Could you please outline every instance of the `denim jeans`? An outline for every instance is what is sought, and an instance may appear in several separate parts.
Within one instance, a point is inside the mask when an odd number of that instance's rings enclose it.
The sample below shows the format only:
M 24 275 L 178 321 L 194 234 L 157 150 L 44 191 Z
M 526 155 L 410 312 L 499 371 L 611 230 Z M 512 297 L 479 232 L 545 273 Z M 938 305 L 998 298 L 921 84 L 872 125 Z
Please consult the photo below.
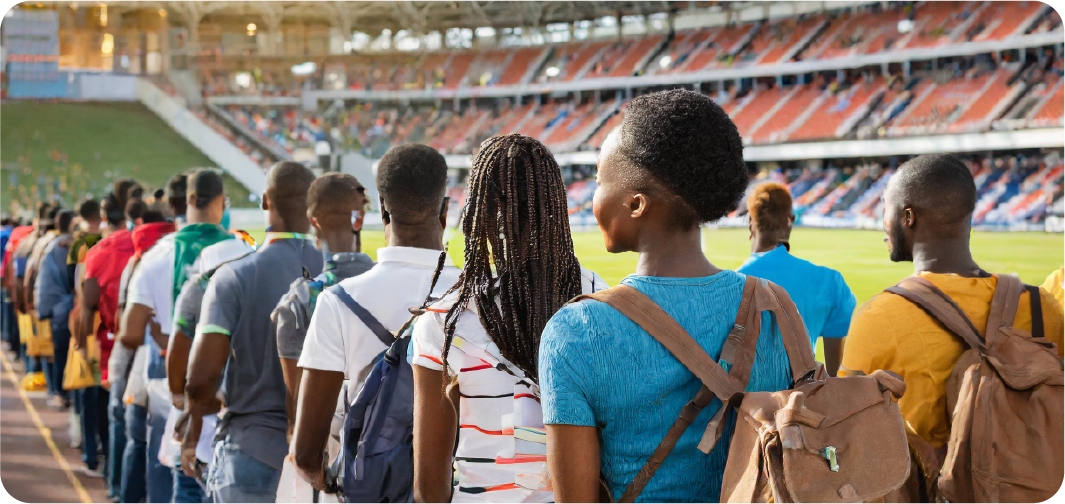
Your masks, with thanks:
M 83 442 L 82 443 L 83 461 L 88 469 L 96 470 L 99 462 L 99 447 L 103 447 L 103 456 L 107 455 L 106 451 L 109 446 L 109 439 L 107 410 L 109 398 L 109 392 L 98 385 L 78 390 L 81 397 L 81 422 Z
M 138 503 L 144 501 L 146 496 L 147 456 L 147 411 L 145 407 L 131 404 L 125 407 L 126 441 L 124 453 L 122 460 L 121 483 L 121 502 L 128 503 Z
M 54 393 L 65 400 L 69 398 L 68 393 L 62 386 L 68 357 L 70 333 L 65 320 L 58 323 L 52 323 L 53 359 L 51 365 L 51 377 L 56 389 Z
M 109 436 L 109 453 L 117 455 L 108 458 L 107 476 L 108 492 L 108 498 L 120 498 L 122 494 L 122 460 L 125 453 L 126 435 L 125 408 L 120 398 L 113 398 L 108 406 L 110 435 Z
M 17 321 L 13 303 L 10 300 L 6 289 L 0 292 L 0 319 L 0 331 L 2 331 L 2 340 L 8 344 L 8 349 L 17 353 L 19 348 L 19 337 Z
M 170 468 L 160 463 L 158 456 L 167 418 L 155 416 L 148 410 L 147 435 L 148 444 L 147 449 L 147 503 L 170 503 L 174 487 L 173 474 Z
M 46 390 L 50 396 L 58 395 L 58 394 L 62 389 L 61 382 L 57 383 L 55 380 L 55 364 L 52 358 L 44 357 L 39 357 L 42 372 L 45 378 Z
M 245 502 L 275 502 L 281 471 L 270 466 L 246 454 L 227 436 L 223 441 L 215 443 L 213 460 L 210 465 L 208 480 L 208 490 L 216 503 Z
M 208 502 L 204 487 L 194 478 L 187 476 L 178 469 L 173 469 L 174 481 L 172 502 L 177 503 L 199 503 Z

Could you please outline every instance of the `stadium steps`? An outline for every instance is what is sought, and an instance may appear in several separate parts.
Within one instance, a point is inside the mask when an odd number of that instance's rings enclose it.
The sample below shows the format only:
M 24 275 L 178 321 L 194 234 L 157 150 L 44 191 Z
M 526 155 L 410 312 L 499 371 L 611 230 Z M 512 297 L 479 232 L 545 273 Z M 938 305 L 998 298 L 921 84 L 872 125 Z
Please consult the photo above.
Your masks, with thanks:
M 807 44 L 828 24 L 824 16 L 814 15 L 798 21 L 793 30 L 778 40 L 773 40 L 761 49 L 755 48 L 758 54 L 753 62 L 754 65 L 771 65 L 787 62 Z M 787 23 L 796 22 L 793 18 L 770 23 L 762 28 L 762 35 L 772 39 L 775 35 L 772 30 Z
M 563 80 L 567 82 L 573 81 L 582 78 L 590 71 L 601 56 L 604 53 L 609 49 L 611 43 L 602 41 L 592 41 L 585 43 L 583 47 L 567 65 L 567 72 Z
M 1063 121 L 1063 84 L 1065 80 L 1059 77 L 1051 90 L 1046 91 L 1046 96 L 1041 99 L 1028 114 L 1028 124 L 1032 127 L 1042 127 L 1056 125 L 1060 125 Z
M 808 119 L 817 109 L 825 99 L 825 94 L 812 84 L 795 85 L 791 93 L 787 95 L 779 101 L 775 108 L 766 114 L 765 121 L 755 126 L 756 132 L 751 134 L 751 144 L 778 143 L 786 139 L 788 134 Z
M 981 2 L 971 14 L 968 18 L 964 20 L 950 31 L 949 40 L 956 41 L 962 41 L 966 40 L 963 36 L 984 14 L 988 10 L 989 2 Z
M 917 95 L 911 102 L 892 122 L 897 125 L 904 124 L 936 91 L 938 84 L 929 78 L 927 82 L 918 84 L 919 93 L 913 93 Z M 901 126 L 892 126 L 887 129 L 890 136 L 897 136 L 906 130 Z
M 973 41 L 998 40 L 1025 33 L 1031 27 L 1051 9 L 1048 5 L 1038 2 L 1029 0 L 1028 2 L 990 2 L 982 17 L 982 21 L 988 26 L 973 37 Z
M 866 98 L 839 124 L 834 133 L 835 138 L 842 138 L 851 133 L 860 122 L 869 116 L 876 104 L 880 102 L 886 94 L 888 89 L 886 84 L 881 84 Z
M 801 91 L 802 86 L 793 86 L 781 97 L 776 89 L 766 91 L 762 99 L 762 106 L 754 110 L 761 111 L 766 103 L 772 103 L 772 106 L 758 117 L 746 130 L 740 129 L 741 134 L 743 135 L 745 144 L 753 143 L 760 128 L 768 122 L 794 97 Z
M 1001 116 L 1027 89 L 1027 84 L 1021 79 L 1017 79 L 1012 86 L 1008 83 L 1013 79 L 1012 72 L 1006 68 L 1000 68 L 990 80 L 978 98 L 968 102 L 965 108 L 955 121 L 947 127 L 947 131 L 953 133 L 960 132 L 983 131 L 988 129 L 993 120 Z
M 823 33 L 830 27 L 830 20 L 822 17 L 820 23 L 811 30 L 810 30 L 795 44 L 787 52 L 777 63 L 784 63 L 799 59 L 799 55 L 804 51 Z
M 669 74 L 676 73 L 690 62 L 691 57 L 698 51 L 702 50 L 711 40 L 715 32 L 713 29 L 691 29 L 678 31 L 671 37 L 658 54 L 653 55 L 645 71 L 646 74 L 655 74 L 664 73 Z M 653 64 L 656 58 L 660 57 L 669 56 L 670 62 L 666 69 Z
M 552 52 L 553 48 L 548 46 L 539 51 L 536 56 L 525 70 L 525 72 L 516 84 L 524 85 L 532 82 L 547 62 Z
M 620 112 L 624 108 L 624 104 L 620 104 L 615 113 L 608 117 L 592 134 L 589 138 L 586 143 L 591 148 L 596 149 L 600 149 L 607 135 L 622 123 L 624 115 Z
M 595 107 L 582 117 L 576 119 L 575 124 L 569 125 L 569 134 L 562 138 L 558 138 L 558 130 L 550 137 L 545 142 L 554 152 L 565 152 L 577 150 L 583 144 L 620 108 L 620 100 L 614 100 L 609 103 L 602 103 Z
M 659 35 L 655 35 L 652 40 L 645 44 L 641 43 L 626 59 L 627 61 L 643 53 L 631 66 L 631 72 L 627 75 L 639 75 L 643 74 L 648 65 L 653 62 L 655 57 L 661 53 L 672 39 L 671 36 Z M 623 65 L 627 63 L 623 62 Z

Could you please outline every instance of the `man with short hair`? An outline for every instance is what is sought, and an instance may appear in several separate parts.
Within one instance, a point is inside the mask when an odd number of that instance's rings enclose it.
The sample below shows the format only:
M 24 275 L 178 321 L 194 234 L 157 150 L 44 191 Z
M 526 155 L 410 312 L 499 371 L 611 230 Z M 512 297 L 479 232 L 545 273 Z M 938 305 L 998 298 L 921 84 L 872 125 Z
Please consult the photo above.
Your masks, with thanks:
M 68 319 L 70 311 L 73 307 L 73 296 L 66 259 L 72 238 L 70 233 L 75 214 L 72 210 L 62 210 L 56 216 L 56 229 L 59 234 L 45 246 L 39 263 L 34 295 L 37 312 L 42 325 L 47 324 L 52 337 L 52 361 L 48 369 L 51 382 L 54 386 L 54 394 L 49 403 L 54 406 L 65 409 L 70 406 L 69 395 L 63 387 L 64 370 L 66 365 L 70 336 Z
M 752 255 L 736 270 L 741 273 L 769 280 L 784 288 L 795 303 L 811 338 L 811 344 L 814 348 L 819 335 L 823 342 L 826 368 L 830 375 L 836 376 L 842 354 L 843 339 L 847 334 L 852 314 L 856 305 L 856 298 L 838 271 L 803 260 L 791 254 L 790 237 L 795 218 L 792 208 L 792 197 L 787 187 L 771 182 L 758 185 L 748 198 L 749 226 Z
M 894 262 L 913 262 L 915 275 L 930 282 L 954 301 L 980 333 L 984 332 L 998 278 L 986 272 L 973 260 L 969 245 L 972 216 L 977 199 L 976 187 L 969 169 L 958 158 L 945 154 L 919 156 L 901 165 L 890 181 L 884 195 L 884 226 L 890 258 Z M 952 413 L 948 408 L 946 385 L 956 363 L 969 346 L 921 308 L 901 296 L 882 292 L 860 307 L 852 320 L 840 370 L 841 375 L 866 374 L 882 369 L 899 374 L 906 382 L 906 393 L 898 402 L 907 426 L 934 448 L 942 448 L 949 439 Z M 1042 289 L 1025 291 L 1020 296 L 1013 327 L 1028 331 L 1033 330 L 1033 301 L 1041 308 L 1043 335 L 1057 345 L 1058 356 L 1062 355 L 1063 312 L 1051 295 Z M 1032 300 L 1032 292 L 1039 292 L 1038 300 Z
M 218 423 L 218 434 L 208 480 L 208 490 L 216 502 L 274 502 L 283 459 L 287 451 L 285 389 L 270 313 L 295 279 L 303 275 L 319 275 L 324 259 L 308 234 L 310 224 L 307 214 L 307 192 L 315 177 L 309 169 L 296 162 L 279 162 L 267 174 L 267 188 L 262 197 L 262 208 L 267 211 L 268 227 L 264 242 L 256 252 L 223 265 L 212 276 L 203 299 L 201 317 L 192 346 L 186 381 L 186 396 L 189 403 L 189 421 L 182 449 L 183 468 L 190 475 L 199 476 L 194 457 L 185 457 L 198 444 L 203 416 L 218 412 L 220 406 L 216 394 L 218 379 L 222 376 L 226 410 Z
M 304 277 L 298 278 L 283 297 L 271 315 L 276 327 L 278 352 L 287 389 L 288 433 L 291 437 L 295 419 L 295 402 L 299 385 L 300 372 L 297 365 L 319 293 L 343 280 L 358 275 L 370 269 L 375 264 L 371 258 L 360 251 L 359 236 L 368 202 L 365 195 L 365 189 L 353 176 L 339 173 L 329 173 L 315 180 L 308 193 L 308 214 L 319 247 L 327 257 L 323 273 L 312 279 Z
M 334 289 L 341 289 L 362 306 L 387 330 L 395 332 L 411 317 L 409 309 L 423 303 L 429 293 L 433 275 L 442 259 L 444 266 L 433 294 L 437 297 L 457 282 L 459 272 L 449 257 L 442 257 L 444 229 L 446 225 L 446 203 L 447 167 L 443 156 L 427 145 L 409 144 L 390 149 L 378 164 L 377 182 L 383 221 L 389 245 L 377 251 L 378 263 L 367 272 L 340 282 Z M 296 467 L 316 489 L 326 489 L 323 458 L 330 432 L 330 425 L 345 379 L 349 381 L 348 391 L 357 391 L 375 358 L 389 347 L 331 290 L 320 294 L 298 363 L 302 370 L 291 451 Z
M 188 224 L 175 233 L 173 223 L 165 222 L 167 235 L 152 241 L 153 245 L 141 257 L 131 260 L 132 273 L 119 341 L 128 349 L 135 349 L 141 345 L 148 346 L 147 381 L 147 460 L 149 475 L 147 489 L 149 502 L 201 502 L 206 497 L 195 481 L 180 474 L 161 462 L 160 451 L 164 441 L 166 423 L 171 411 L 172 398 L 166 385 L 166 367 L 165 354 L 176 292 L 188 277 L 194 277 L 204 270 L 215 267 L 218 263 L 244 255 L 250 251 L 245 244 L 219 225 L 225 208 L 225 192 L 222 176 L 213 170 L 201 169 L 192 174 L 187 181 L 192 190 L 186 199 Z M 150 231 L 151 224 L 137 228 L 134 234 Z

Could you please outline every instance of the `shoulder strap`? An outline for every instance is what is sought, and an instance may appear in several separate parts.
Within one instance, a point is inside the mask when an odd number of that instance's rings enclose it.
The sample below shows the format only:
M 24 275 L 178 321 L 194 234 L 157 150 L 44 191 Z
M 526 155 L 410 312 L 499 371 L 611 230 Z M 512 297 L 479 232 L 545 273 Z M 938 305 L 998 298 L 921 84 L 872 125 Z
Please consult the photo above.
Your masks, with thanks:
M 917 305 L 942 324 L 951 332 L 961 338 L 972 348 L 984 353 L 986 349 L 984 338 L 975 327 L 961 308 L 947 295 L 926 279 L 916 276 L 912 276 L 904 279 L 896 286 L 889 287 L 884 291 L 898 295 Z
M 992 298 L 985 333 L 985 340 L 988 347 L 995 347 L 995 341 L 1002 334 L 1000 329 L 1010 330 L 1014 322 L 1019 303 L 1019 298 L 1023 291 L 1023 285 L 1017 277 L 1010 275 L 995 275 L 997 279 L 996 289 Z
M 381 342 L 390 347 L 397 338 L 390 332 L 367 310 L 356 301 L 342 288 L 338 285 L 327 289 L 337 296 L 347 307 L 351 311 L 375 334 Z
M 1030 298 L 1030 305 L 1032 324 L 1031 336 L 1034 338 L 1042 338 L 1044 335 L 1040 288 L 1038 286 L 1026 285 L 1023 287 L 1029 292 Z

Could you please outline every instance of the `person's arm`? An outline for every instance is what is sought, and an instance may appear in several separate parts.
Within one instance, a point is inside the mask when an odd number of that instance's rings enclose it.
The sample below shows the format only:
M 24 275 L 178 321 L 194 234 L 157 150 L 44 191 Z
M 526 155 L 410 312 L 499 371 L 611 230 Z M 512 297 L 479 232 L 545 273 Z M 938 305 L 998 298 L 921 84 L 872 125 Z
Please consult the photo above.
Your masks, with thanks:
M 842 358 L 844 343 L 845 338 L 822 338 L 826 371 L 833 377 L 837 376 L 838 371 Z
M 600 451 L 596 427 L 571 425 L 546 425 L 548 465 L 554 491 L 555 502 L 599 502 Z
M 839 272 L 833 272 L 833 304 L 826 320 L 821 334 L 824 353 L 826 371 L 832 376 L 836 376 L 842 359 L 844 340 L 850 330 L 852 317 L 856 308 L 856 300 L 855 296 Z
M 277 348 L 286 389 L 286 407 L 288 423 L 287 428 L 287 434 L 290 440 L 293 435 L 296 415 L 296 400 L 298 393 L 301 374 L 301 370 L 298 366 L 298 361 L 305 338 L 306 322 L 298 323 L 303 314 L 295 311 L 293 304 L 299 302 L 298 296 L 291 296 L 291 292 L 283 296 L 278 306 L 271 315 L 274 324 Z
M 181 461 L 184 473 L 195 478 L 199 477 L 199 469 L 195 461 L 195 449 L 199 441 L 203 417 L 218 412 L 222 406 L 215 393 L 218 380 L 228 360 L 230 347 L 230 337 L 223 333 L 216 332 L 202 334 L 193 340 L 186 379 L 185 393 L 188 403 L 188 425 L 182 445 Z
M 86 344 L 86 339 L 92 332 L 94 328 L 94 317 L 99 304 L 100 290 L 99 286 L 95 278 L 86 278 L 82 284 L 80 301 L 81 307 L 77 326 L 76 343 L 78 348 L 84 348 Z
M 281 357 L 280 359 L 284 381 L 286 386 L 286 409 L 288 417 L 288 435 L 291 441 L 294 431 L 296 416 L 297 402 L 298 392 L 302 375 L 302 371 L 298 366 L 298 360 Z
M 182 409 L 184 405 L 184 397 L 186 385 L 186 376 L 188 369 L 190 350 L 194 341 L 179 327 L 169 338 L 165 360 L 168 385 L 175 407 Z
M 458 399 L 443 393 L 443 371 L 415 365 L 413 368 L 414 380 L 414 502 L 449 502 L 452 496 L 453 484 L 453 457 L 455 445 L 455 434 L 458 428 L 457 411 L 455 405 Z M 451 387 L 448 392 L 457 393 L 457 387 Z
M 328 439 L 331 422 L 336 406 L 337 398 L 343 385 L 344 372 L 310 369 L 305 369 L 302 375 L 298 398 L 297 415 L 292 442 L 292 450 L 295 464 L 304 479 L 318 490 L 325 490 L 325 450 Z
M 124 346 L 128 348 L 135 349 L 145 343 L 145 330 L 151 316 L 151 309 L 147 306 L 137 303 L 128 303 L 122 315 L 122 320 L 117 340 Z

